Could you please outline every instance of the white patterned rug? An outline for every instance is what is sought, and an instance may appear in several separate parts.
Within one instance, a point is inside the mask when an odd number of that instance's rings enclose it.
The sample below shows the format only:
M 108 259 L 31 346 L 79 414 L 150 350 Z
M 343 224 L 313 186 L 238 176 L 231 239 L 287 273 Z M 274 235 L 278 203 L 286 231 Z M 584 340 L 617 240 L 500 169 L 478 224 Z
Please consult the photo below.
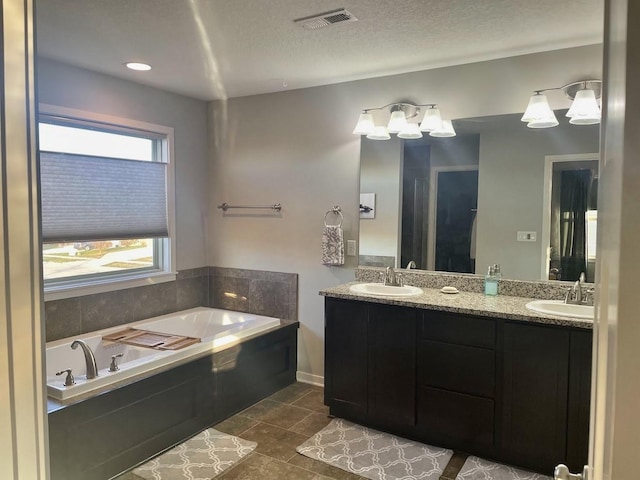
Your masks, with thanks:
M 297 448 L 299 453 L 373 480 L 396 480 L 439 479 L 452 456 L 453 451 L 423 444 L 371 429 L 340 419 L 333 419 L 329 425 L 317 433 Z
M 133 473 L 145 479 L 152 480 L 208 480 L 230 467 L 255 449 L 257 443 L 244 440 L 234 436 L 226 434 L 210 428 L 137 468 L 133 470 Z
M 462 468 L 456 477 L 456 480 L 552 480 L 552 477 L 530 472 L 505 465 L 495 463 L 473 456 L 469 456 L 466 460 Z

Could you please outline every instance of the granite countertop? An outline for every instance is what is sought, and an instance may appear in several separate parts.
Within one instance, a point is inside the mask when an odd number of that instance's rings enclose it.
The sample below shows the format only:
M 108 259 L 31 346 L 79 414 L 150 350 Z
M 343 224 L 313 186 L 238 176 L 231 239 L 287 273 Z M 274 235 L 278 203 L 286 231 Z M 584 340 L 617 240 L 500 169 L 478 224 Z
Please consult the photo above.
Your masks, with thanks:
M 349 290 L 350 286 L 361 282 L 348 283 L 324 289 L 319 292 L 322 296 L 409 307 L 441 311 L 476 315 L 545 324 L 591 329 L 594 325 L 592 320 L 543 314 L 529 310 L 524 306 L 535 298 L 530 298 L 501 295 L 493 297 L 478 293 L 461 291 L 456 294 L 446 294 L 437 289 L 421 287 L 424 293 L 413 297 L 393 297 L 377 296 L 354 293 Z

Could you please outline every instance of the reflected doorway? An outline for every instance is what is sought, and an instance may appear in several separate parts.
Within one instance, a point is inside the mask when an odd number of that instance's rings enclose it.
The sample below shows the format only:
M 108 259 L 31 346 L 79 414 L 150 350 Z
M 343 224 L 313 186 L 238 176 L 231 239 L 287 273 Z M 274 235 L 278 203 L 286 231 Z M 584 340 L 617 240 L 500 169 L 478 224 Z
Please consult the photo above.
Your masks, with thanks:
M 436 226 L 430 234 L 430 244 L 428 265 L 430 270 L 444 271 L 460 273 L 475 273 L 475 221 L 477 210 L 478 184 L 478 166 L 448 166 L 446 167 L 433 167 L 431 173 L 431 181 L 430 224 Z

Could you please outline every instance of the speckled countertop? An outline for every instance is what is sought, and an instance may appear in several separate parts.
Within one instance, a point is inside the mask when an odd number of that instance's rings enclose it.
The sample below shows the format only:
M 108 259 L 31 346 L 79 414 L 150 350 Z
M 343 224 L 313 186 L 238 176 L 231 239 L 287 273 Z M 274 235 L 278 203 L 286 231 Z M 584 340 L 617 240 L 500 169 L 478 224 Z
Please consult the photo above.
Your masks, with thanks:
M 456 294 L 446 294 L 437 289 L 422 287 L 423 294 L 411 297 L 389 297 L 352 293 L 348 287 L 361 282 L 351 282 L 324 289 L 319 292 L 322 296 L 409 307 L 475 315 L 546 324 L 590 329 L 594 326 L 592 320 L 581 319 L 542 314 L 529 310 L 524 306 L 535 298 L 518 297 L 502 295 L 491 297 L 480 293 L 460 291 Z

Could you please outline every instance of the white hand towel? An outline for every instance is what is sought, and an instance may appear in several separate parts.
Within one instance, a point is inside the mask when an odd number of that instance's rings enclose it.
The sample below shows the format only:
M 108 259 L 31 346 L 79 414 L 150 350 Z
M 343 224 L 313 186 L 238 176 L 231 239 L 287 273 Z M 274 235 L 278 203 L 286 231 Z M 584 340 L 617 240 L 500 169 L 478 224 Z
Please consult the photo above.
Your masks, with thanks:
M 343 232 L 342 227 L 335 225 L 324 226 L 322 237 L 322 264 L 327 266 L 340 265 L 344 265 L 344 249 Z

